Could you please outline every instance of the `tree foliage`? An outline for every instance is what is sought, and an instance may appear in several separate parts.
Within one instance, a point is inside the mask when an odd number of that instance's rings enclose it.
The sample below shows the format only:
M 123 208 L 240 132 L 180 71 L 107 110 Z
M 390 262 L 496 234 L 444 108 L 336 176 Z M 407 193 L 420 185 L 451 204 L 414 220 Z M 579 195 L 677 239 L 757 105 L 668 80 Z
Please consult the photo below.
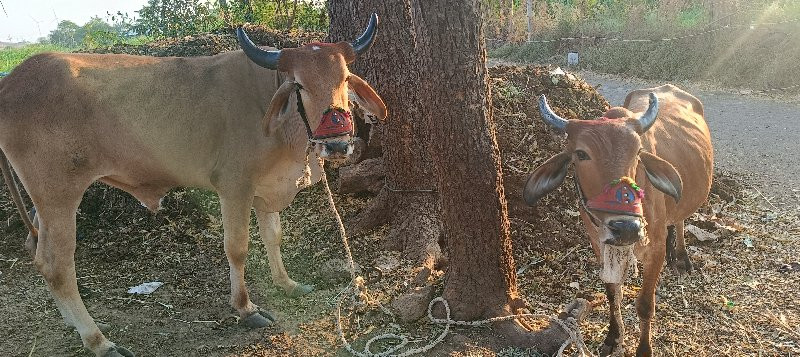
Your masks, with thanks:
M 196 0 L 148 0 L 148 3 L 138 10 L 138 15 L 133 28 L 137 33 L 157 38 L 166 37 L 177 37 L 209 31 L 223 25 L 218 9 L 209 3 Z
M 109 46 L 128 39 L 136 34 L 131 29 L 130 19 L 125 15 L 120 13 L 111 16 L 113 25 L 98 17 L 93 17 L 87 23 L 82 26 L 68 20 L 61 21 L 53 31 L 51 31 L 47 37 L 47 42 L 52 44 L 69 48 L 84 47 L 90 47 L 88 48 Z

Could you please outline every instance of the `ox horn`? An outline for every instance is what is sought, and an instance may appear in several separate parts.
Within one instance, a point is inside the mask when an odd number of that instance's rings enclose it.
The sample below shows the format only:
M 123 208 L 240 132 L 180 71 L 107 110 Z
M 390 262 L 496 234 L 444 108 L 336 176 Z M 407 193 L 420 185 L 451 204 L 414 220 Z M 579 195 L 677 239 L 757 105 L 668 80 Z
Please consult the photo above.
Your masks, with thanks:
M 542 117 L 544 121 L 557 129 L 564 131 L 568 122 L 566 119 L 562 118 L 554 113 L 551 108 L 547 102 L 546 96 L 543 93 L 539 98 L 539 109 Z
M 643 134 L 645 132 L 654 124 L 658 114 L 659 108 L 659 104 L 657 96 L 651 92 L 649 95 L 649 106 L 646 112 L 638 119 L 641 125 Z
M 279 60 L 281 54 L 281 50 L 264 50 L 257 47 L 249 38 L 241 26 L 236 29 L 237 37 L 240 45 L 247 57 L 255 63 L 262 67 L 274 70 L 277 69 Z
M 359 37 L 351 43 L 351 45 L 358 56 L 366 52 L 370 48 L 374 41 L 375 36 L 377 32 L 378 19 L 378 15 L 376 13 L 372 13 L 367 27 L 364 33 Z

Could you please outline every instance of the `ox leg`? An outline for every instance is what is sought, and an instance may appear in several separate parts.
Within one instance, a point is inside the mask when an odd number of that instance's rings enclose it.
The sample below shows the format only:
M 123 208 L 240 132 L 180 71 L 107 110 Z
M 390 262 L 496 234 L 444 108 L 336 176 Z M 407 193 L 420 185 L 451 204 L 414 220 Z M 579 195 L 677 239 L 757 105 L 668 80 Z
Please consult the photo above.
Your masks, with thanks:
M 274 322 L 274 318 L 265 312 L 259 310 L 258 306 L 251 302 L 245 282 L 245 265 L 248 251 L 250 210 L 252 205 L 252 195 L 239 195 L 235 197 L 220 195 L 220 198 L 224 232 L 224 247 L 228 260 L 230 268 L 231 294 L 231 304 L 237 311 L 242 319 L 241 323 L 247 327 L 258 328 L 270 325 Z
M 313 286 L 299 283 L 290 278 L 284 266 L 280 249 L 283 234 L 281 227 L 280 217 L 278 212 L 268 212 L 265 210 L 266 206 L 263 199 L 257 197 L 254 202 L 259 228 L 259 233 L 263 241 L 267 254 L 272 278 L 274 283 L 281 288 L 291 297 L 297 297 L 308 294 L 313 290 Z
M 642 287 L 636 301 L 636 307 L 640 328 L 640 337 L 638 347 L 636 353 L 636 357 L 647 357 L 652 356 L 651 333 L 652 324 L 655 314 L 655 294 L 666 254 L 666 226 L 659 227 L 648 233 L 653 234 L 651 237 L 653 243 L 660 242 L 660 244 L 650 244 L 643 260 L 643 282 Z
M 76 247 L 76 229 L 75 216 L 81 196 L 69 198 L 65 195 L 58 199 L 50 200 L 39 205 L 38 220 L 40 225 L 38 241 L 35 250 L 34 263 L 44 278 L 57 306 L 67 325 L 74 326 L 81 337 L 84 347 L 88 348 L 98 356 L 109 357 L 134 356 L 131 352 L 124 348 L 117 346 L 105 337 L 89 314 L 78 292 L 74 255 Z
M 623 354 L 625 349 L 624 340 L 624 325 L 621 312 L 621 299 L 623 298 L 622 289 L 622 284 L 611 284 L 607 283 L 605 286 L 606 293 L 609 305 L 609 311 L 610 318 L 609 329 L 600 352 L 600 356 L 608 356 Z

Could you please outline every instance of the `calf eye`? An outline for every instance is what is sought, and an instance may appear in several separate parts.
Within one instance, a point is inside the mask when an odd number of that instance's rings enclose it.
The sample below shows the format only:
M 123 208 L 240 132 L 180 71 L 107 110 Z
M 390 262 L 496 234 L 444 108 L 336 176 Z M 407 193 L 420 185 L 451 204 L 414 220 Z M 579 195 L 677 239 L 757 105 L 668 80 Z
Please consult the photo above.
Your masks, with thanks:
M 576 150 L 575 153 L 578 159 L 582 161 L 587 160 L 591 160 L 591 159 L 587 153 L 585 151 L 581 150 Z

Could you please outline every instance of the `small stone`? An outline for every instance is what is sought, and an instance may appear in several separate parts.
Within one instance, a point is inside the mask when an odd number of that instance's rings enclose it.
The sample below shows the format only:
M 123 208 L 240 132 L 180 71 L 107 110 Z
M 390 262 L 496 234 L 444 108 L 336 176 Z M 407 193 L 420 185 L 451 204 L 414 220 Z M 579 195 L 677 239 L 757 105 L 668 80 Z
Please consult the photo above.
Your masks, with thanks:
M 319 271 L 320 275 L 326 278 L 331 280 L 346 279 L 350 278 L 349 264 L 343 259 L 338 258 L 334 258 L 329 260 L 325 262 L 320 266 Z M 355 271 L 358 275 L 361 271 L 361 267 L 355 262 Z
M 418 320 L 427 314 L 428 305 L 433 298 L 433 286 L 427 286 L 420 288 L 415 288 L 408 293 L 397 297 L 392 301 L 390 306 L 398 318 L 403 322 L 412 322 Z
M 388 252 L 377 257 L 374 261 L 374 266 L 379 269 L 385 272 L 387 271 L 391 271 L 396 269 L 400 266 L 400 262 L 398 258 L 389 254 Z

